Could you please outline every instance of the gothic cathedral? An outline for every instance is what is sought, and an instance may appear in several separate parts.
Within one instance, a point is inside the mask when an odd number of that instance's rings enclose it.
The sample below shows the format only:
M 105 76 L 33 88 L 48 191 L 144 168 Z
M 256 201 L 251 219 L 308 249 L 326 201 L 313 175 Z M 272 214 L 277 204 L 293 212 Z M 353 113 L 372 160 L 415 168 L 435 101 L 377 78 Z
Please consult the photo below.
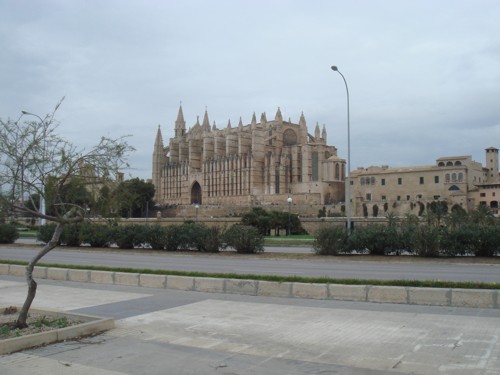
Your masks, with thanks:
M 164 146 L 160 127 L 158 129 L 154 146 L 152 172 L 152 181 L 156 190 L 155 201 L 161 205 L 188 205 L 192 204 L 241 206 L 285 204 L 290 196 L 295 204 L 326 205 L 344 201 L 346 161 L 338 157 L 336 147 L 327 145 L 327 136 L 325 126 L 321 131 L 317 123 L 314 135 L 309 134 L 303 113 L 300 117 L 298 124 L 283 120 L 279 107 L 273 121 L 268 121 L 264 112 L 258 123 L 254 113 L 250 124 L 244 125 L 240 117 L 239 125 L 232 127 L 230 121 L 223 130 L 210 125 L 207 110 L 200 125 L 199 120 L 187 131 L 181 105 L 175 124 L 175 136 Z

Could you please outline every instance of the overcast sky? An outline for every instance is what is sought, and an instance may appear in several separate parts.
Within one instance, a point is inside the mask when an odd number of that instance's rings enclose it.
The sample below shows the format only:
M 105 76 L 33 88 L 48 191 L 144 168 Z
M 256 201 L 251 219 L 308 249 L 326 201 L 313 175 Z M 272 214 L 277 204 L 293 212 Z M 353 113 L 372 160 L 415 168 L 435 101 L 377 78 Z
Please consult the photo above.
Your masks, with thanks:
M 473 159 L 484 164 L 484 149 L 491 146 L 500 148 L 500 1 L 496 0 L 348 0 L 302 1 L 255 0 L 249 1 L 225 0 L 132 1 L 122 0 L 0 0 L 0 118 L 16 118 L 24 110 L 42 115 L 49 113 L 62 97 L 66 97 L 57 114 L 62 135 L 81 147 L 91 147 L 103 136 L 133 135 L 128 141 L 138 150 L 131 155 L 128 177 L 151 178 L 151 162 L 154 140 L 159 124 L 166 144 L 171 137 L 180 102 L 188 126 L 192 126 L 207 108 L 210 121 L 220 128 L 227 126 L 228 119 L 235 127 L 241 117 L 246 125 L 255 111 L 258 120 L 264 111 L 271 120 L 280 106 L 284 118 L 297 122 L 303 111 L 311 134 L 317 122 L 327 127 L 328 144 L 336 146 L 340 157 L 347 158 L 347 117 L 346 90 L 341 76 L 329 68 L 336 64 L 346 78 L 350 93 L 351 167 L 387 164 L 391 166 L 431 165 L 441 156 L 472 155 Z

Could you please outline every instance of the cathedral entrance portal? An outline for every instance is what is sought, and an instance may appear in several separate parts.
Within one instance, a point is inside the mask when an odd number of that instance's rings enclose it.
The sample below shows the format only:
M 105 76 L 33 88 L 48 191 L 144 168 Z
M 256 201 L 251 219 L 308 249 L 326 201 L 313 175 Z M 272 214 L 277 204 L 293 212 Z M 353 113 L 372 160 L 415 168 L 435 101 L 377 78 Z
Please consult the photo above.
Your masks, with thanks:
M 200 184 L 198 182 L 194 182 L 191 189 L 191 204 L 202 204 L 202 193 Z

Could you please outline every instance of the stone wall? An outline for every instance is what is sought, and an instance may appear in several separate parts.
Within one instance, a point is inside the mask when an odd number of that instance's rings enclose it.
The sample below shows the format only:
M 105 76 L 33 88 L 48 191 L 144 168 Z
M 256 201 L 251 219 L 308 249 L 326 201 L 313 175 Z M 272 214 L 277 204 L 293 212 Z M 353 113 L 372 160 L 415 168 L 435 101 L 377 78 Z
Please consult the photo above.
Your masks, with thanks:
M 134 219 L 121 219 L 120 224 L 124 225 L 135 224 L 150 225 L 157 224 L 161 226 L 180 225 L 186 220 L 190 220 L 205 224 L 210 227 L 217 226 L 224 228 L 229 228 L 230 226 L 241 222 L 240 217 L 214 218 L 209 218 L 201 217 L 197 219 L 190 217 L 185 219 L 177 217 L 178 218 L 144 219 L 146 218 Z M 301 218 L 302 225 L 307 232 L 312 235 L 321 228 L 326 227 L 334 227 L 338 226 L 342 227 L 346 227 L 346 218 L 337 218 L 329 217 L 327 218 Z M 351 219 L 352 224 L 355 228 L 358 227 L 376 223 L 379 224 L 386 224 L 387 220 L 384 218 L 361 218 L 357 217 Z

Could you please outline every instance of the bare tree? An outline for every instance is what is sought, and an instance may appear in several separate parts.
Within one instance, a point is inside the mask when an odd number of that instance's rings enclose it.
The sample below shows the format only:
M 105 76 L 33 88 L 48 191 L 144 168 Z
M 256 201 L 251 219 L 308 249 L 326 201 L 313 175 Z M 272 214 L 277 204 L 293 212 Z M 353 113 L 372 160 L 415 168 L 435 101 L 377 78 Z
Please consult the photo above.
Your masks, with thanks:
M 126 161 L 128 154 L 134 150 L 126 141 L 126 136 L 114 139 L 102 137 L 97 145 L 88 150 L 80 150 L 57 134 L 58 125 L 55 115 L 62 101 L 60 101 L 52 112 L 42 117 L 38 115 L 23 111 L 21 116 L 16 120 L 0 120 L 0 185 L 3 189 L 0 199 L 4 205 L 9 205 L 11 213 L 40 218 L 41 222 L 49 221 L 56 224 L 51 240 L 36 254 L 26 267 L 26 279 L 28 286 L 28 293 L 16 323 L 17 327 L 22 328 L 27 326 L 27 315 L 36 294 L 37 284 L 33 277 L 34 267 L 40 259 L 57 246 L 65 225 L 85 220 L 86 208 L 67 201 L 63 193 L 65 185 L 75 178 L 83 178 L 88 188 L 103 186 L 115 178 L 116 173 L 127 166 Z M 32 200 L 34 196 L 40 197 L 40 210 L 36 209 L 37 205 Z M 45 202 L 51 207 L 50 214 L 45 213 Z

